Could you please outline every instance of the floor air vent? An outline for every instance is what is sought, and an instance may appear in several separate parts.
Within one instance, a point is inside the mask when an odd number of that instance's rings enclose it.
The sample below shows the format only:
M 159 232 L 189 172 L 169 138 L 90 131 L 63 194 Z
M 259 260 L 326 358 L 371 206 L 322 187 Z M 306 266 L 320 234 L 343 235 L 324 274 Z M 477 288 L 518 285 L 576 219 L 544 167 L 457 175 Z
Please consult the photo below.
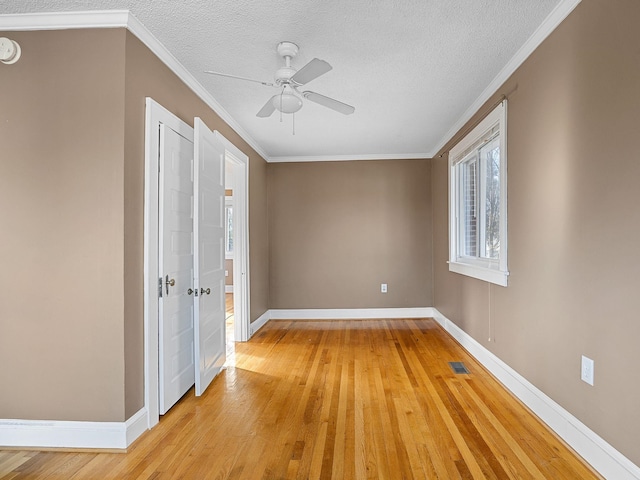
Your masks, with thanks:
M 470 373 L 468 369 L 466 367 L 463 362 L 449 362 L 449 364 L 453 371 L 457 374 L 468 374 Z

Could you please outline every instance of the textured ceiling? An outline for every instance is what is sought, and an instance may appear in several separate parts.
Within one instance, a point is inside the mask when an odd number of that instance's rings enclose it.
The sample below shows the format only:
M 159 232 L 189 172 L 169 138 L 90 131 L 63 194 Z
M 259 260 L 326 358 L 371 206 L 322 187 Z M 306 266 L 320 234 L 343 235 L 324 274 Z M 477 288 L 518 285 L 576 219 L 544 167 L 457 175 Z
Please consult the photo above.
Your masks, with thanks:
M 210 93 L 271 160 L 292 160 L 304 157 L 419 157 L 436 153 L 450 130 L 558 4 L 562 0 L 282 0 L 278 1 L 228 0 L 3 0 L 0 4 L 0 14 L 87 10 L 129 9 Z M 274 48 L 282 40 L 296 42 L 301 51 L 291 64 L 299 68 L 315 57 L 328 61 L 334 69 L 303 87 L 355 106 L 355 114 L 345 116 L 307 101 L 295 117 L 295 135 L 292 135 L 292 117 L 286 114 L 281 124 L 278 111 L 269 118 L 257 118 L 256 113 L 277 90 L 259 84 L 206 75 L 203 70 L 213 70 L 271 82 L 282 61 Z

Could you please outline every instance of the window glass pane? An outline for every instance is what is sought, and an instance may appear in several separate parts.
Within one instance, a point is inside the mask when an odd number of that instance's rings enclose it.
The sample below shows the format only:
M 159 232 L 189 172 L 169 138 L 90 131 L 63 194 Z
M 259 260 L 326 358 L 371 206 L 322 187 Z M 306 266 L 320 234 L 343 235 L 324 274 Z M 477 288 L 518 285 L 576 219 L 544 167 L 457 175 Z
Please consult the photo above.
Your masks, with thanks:
M 483 210 L 484 236 L 482 244 L 480 246 L 482 257 L 492 259 L 499 259 L 500 253 L 500 143 L 498 137 L 480 148 L 480 157 L 484 163 L 483 167 L 485 178 L 485 182 L 483 196 L 484 209 Z
M 462 232 L 464 232 L 461 239 L 462 243 L 461 247 L 462 255 L 474 257 L 477 256 L 477 235 L 478 231 L 477 218 L 477 161 L 475 157 L 470 160 L 462 163 L 462 188 L 463 196 L 462 201 L 463 205 L 462 218 Z

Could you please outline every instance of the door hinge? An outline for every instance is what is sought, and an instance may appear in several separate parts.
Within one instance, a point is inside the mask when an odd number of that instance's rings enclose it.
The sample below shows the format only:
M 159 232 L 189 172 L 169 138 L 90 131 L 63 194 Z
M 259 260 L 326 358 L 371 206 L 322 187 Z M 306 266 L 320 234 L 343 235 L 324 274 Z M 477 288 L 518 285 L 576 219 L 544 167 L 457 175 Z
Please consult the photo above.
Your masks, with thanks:
M 163 295 L 162 293 L 163 281 L 162 277 L 159 278 L 158 287 L 158 291 L 159 297 L 162 297 Z

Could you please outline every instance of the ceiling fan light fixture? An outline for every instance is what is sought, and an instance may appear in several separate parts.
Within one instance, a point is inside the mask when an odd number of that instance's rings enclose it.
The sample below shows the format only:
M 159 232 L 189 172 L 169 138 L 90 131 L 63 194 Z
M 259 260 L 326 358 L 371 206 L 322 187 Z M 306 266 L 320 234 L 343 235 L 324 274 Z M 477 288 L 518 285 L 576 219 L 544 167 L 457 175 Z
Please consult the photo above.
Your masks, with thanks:
M 280 119 L 282 122 L 282 114 L 294 114 L 302 108 L 305 99 L 343 114 L 348 115 L 354 112 L 354 107 L 329 97 L 310 91 L 301 92 L 297 89 L 332 70 L 332 66 L 327 62 L 318 58 L 314 58 L 298 70 L 291 66 L 291 59 L 297 55 L 299 49 L 297 45 L 291 42 L 280 42 L 277 46 L 277 52 L 284 59 L 285 64 L 277 70 L 274 77 L 275 83 L 270 83 L 250 78 L 207 70 L 205 73 L 259 83 L 266 86 L 281 88 L 281 93 L 269 98 L 261 109 L 255 114 L 259 118 L 269 118 L 276 110 L 281 113 Z
M 301 109 L 303 104 L 302 99 L 298 96 L 292 93 L 283 92 L 283 93 L 273 96 L 272 99 L 273 106 L 279 111 L 286 114 L 291 114 L 296 112 Z

